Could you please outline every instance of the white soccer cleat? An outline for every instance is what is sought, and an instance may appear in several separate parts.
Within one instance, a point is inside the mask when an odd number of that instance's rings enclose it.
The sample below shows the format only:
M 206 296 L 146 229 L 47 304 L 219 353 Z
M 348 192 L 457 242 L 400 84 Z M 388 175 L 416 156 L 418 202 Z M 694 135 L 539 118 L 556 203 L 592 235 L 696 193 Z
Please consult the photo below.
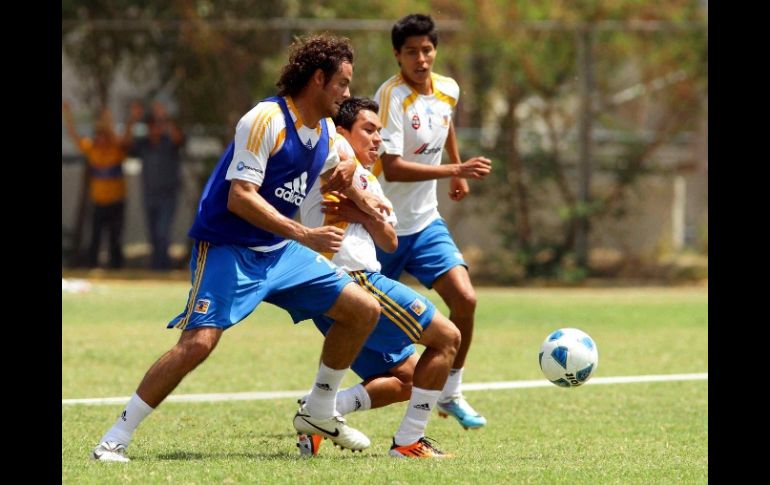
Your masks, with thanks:
M 103 442 L 96 446 L 92 452 L 92 457 L 94 460 L 108 462 L 128 462 L 131 460 L 126 455 L 126 446 L 120 443 L 112 441 L 106 441 L 108 442 Z
M 335 416 L 327 418 L 313 418 L 307 412 L 303 402 L 293 419 L 293 424 L 298 434 L 317 435 L 330 439 L 336 445 L 344 449 L 349 449 L 353 451 L 362 451 L 370 446 L 370 441 L 368 437 L 359 431 L 347 425 L 345 418 L 341 416 Z

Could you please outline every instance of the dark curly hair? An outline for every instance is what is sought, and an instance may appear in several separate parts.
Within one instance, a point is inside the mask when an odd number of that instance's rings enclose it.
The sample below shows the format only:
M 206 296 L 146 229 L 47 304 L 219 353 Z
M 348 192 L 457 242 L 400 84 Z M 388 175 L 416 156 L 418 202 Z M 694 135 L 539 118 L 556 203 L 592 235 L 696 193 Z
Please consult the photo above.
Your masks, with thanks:
M 324 33 L 319 35 L 297 38 L 291 46 L 288 64 L 283 67 L 280 77 L 276 85 L 279 89 L 278 96 L 295 96 L 306 86 L 316 69 L 322 69 L 327 83 L 338 70 L 341 63 L 346 61 L 353 64 L 354 53 L 349 39 Z
M 362 110 L 369 110 L 375 113 L 378 113 L 379 107 L 378 103 L 370 98 L 362 97 L 351 97 L 344 100 L 341 104 L 338 113 L 333 119 L 335 126 L 340 126 L 348 130 L 351 130 L 359 112 Z
M 433 19 L 429 15 L 419 14 L 410 14 L 397 21 L 392 28 L 391 37 L 393 47 L 396 51 L 400 51 L 407 38 L 413 36 L 428 36 L 433 44 L 434 48 L 438 46 L 438 36 Z

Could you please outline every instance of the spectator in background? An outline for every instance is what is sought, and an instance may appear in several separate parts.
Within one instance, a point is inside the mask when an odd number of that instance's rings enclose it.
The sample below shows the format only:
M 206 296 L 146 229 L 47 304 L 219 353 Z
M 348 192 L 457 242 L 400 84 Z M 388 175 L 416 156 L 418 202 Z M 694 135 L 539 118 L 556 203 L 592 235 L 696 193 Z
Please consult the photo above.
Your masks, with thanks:
M 156 100 L 146 118 L 148 130 L 146 137 L 138 138 L 132 145 L 130 154 L 142 159 L 142 184 L 145 213 L 145 220 L 152 247 L 151 268 L 155 270 L 164 270 L 172 267 L 168 253 L 171 229 L 176 206 L 180 182 L 179 174 L 181 151 L 185 138 L 182 132 L 174 121 L 170 118 L 166 109 L 161 103 Z M 142 110 L 137 102 L 137 109 Z
M 93 212 L 90 244 L 88 249 L 87 266 L 97 267 L 102 233 L 106 228 L 108 235 L 110 268 L 119 268 L 123 266 L 122 238 L 126 192 L 126 187 L 122 164 L 126 157 L 128 147 L 130 143 L 132 126 L 141 114 L 132 109 L 122 137 L 115 134 L 111 113 L 108 108 L 103 108 L 95 125 L 93 139 L 80 136 L 73 119 L 69 103 L 65 101 L 62 106 L 66 129 L 74 144 L 86 157 L 89 198 L 93 205 Z

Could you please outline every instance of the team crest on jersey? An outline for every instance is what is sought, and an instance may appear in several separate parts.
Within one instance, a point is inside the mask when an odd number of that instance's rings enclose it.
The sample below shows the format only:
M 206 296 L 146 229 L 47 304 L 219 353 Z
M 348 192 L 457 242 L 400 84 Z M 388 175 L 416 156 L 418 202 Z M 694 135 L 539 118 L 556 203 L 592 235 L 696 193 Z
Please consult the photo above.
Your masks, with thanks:
M 421 300 L 417 299 L 415 299 L 411 304 L 409 308 L 418 316 L 421 316 L 424 311 L 426 310 L 426 306 Z
M 206 314 L 210 305 L 210 300 L 206 299 L 200 299 L 196 302 L 194 311 L 195 313 Z
M 416 114 L 414 114 L 412 118 L 411 123 L 412 128 L 416 130 L 420 128 L 421 124 L 420 117 Z
M 362 174 L 360 174 L 359 177 L 359 179 L 361 186 L 360 188 L 363 190 L 367 189 L 368 185 L 368 181 L 366 176 Z

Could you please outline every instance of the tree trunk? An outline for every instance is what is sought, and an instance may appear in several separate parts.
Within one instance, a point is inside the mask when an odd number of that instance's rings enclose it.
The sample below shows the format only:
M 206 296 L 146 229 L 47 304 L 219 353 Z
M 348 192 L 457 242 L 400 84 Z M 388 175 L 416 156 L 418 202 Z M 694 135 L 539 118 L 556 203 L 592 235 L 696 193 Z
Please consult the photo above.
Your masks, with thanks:
M 522 249 L 527 253 L 531 248 L 531 233 L 529 199 L 527 187 L 524 177 L 524 169 L 517 146 L 518 123 L 514 112 L 520 101 L 514 87 L 509 92 L 508 99 L 507 126 L 509 126 L 508 141 L 507 179 L 510 187 L 511 206 L 514 210 L 515 218 L 516 238 Z

